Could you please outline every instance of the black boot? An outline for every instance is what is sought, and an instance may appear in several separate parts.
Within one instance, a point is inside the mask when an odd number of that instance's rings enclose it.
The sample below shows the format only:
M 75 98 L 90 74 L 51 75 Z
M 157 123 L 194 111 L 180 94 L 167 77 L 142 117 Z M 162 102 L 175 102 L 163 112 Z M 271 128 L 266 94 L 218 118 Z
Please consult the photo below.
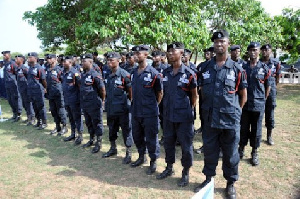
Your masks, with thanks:
M 122 163 L 125 164 L 129 164 L 131 161 L 131 147 L 127 147 L 126 150 L 126 154 L 125 158 L 124 158 Z
M 18 122 L 21 118 L 21 116 L 19 112 L 16 117 L 12 122 Z
M 238 149 L 239 155 L 241 160 L 242 158 L 243 160 L 244 154 L 244 146 L 240 145 Z
M 226 186 L 225 193 L 227 198 L 230 199 L 236 199 L 236 191 L 234 186 L 234 182 L 230 182 L 228 181 Z
M 28 126 L 36 124 L 35 123 L 35 118 L 31 116 L 29 116 L 28 121 L 26 125 Z
M 144 164 L 147 160 L 146 156 L 143 154 L 144 155 L 139 154 L 139 157 L 135 162 L 131 163 L 131 167 L 136 167 L 141 165 Z
M 38 128 L 41 124 L 42 123 L 40 119 L 38 119 L 36 125 L 35 123 L 34 127 Z
M 151 175 L 155 172 L 157 167 L 156 160 L 151 160 L 150 162 L 150 166 L 147 170 L 146 173 L 147 175 Z
M 77 138 L 75 140 L 74 144 L 76 145 L 80 145 L 83 139 L 82 136 L 83 133 L 81 132 L 79 132 Z
M 90 147 L 93 145 L 94 141 L 94 136 L 90 135 L 90 139 L 87 143 L 82 146 L 83 148 Z
M 102 146 L 102 136 L 97 136 L 97 139 L 94 147 L 91 152 L 94 153 L 98 153 L 100 150 Z
M 68 132 L 68 130 L 65 123 L 64 125 L 63 123 L 63 128 L 58 132 L 57 136 L 59 136 L 63 135 Z
M 17 115 L 17 114 L 14 113 L 13 116 L 8 120 L 14 121 L 16 119 Z
M 196 192 L 198 192 L 208 184 L 211 182 L 211 176 L 206 176 L 206 180 L 202 182 L 202 183 L 195 187 L 194 192 L 198 193 Z
M 182 171 L 182 177 L 179 181 L 177 185 L 180 187 L 184 187 L 188 185 L 189 183 L 189 168 L 184 168 Z
M 106 158 L 112 156 L 117 155 L 117 150 L 115 141 L 111 141 L 110 144 L 111 142 L 111 146 L 109 150 L 109 151 L 103 154 L 102 158 Z
M 253 148 L 251 154 L 251 163 L 254 167 L 255 166 L 259 165 L 259 159 L 257 149 Z
M 272 138 L 272 129 L 267 129 L 267 144 L 270 145 L 274 145 L 274 142 Z
M 46 128 L 47 126 L 47 121 L 46 120 L 42 120 L 42 122 L 39 127 L 38 130 L 42 130 Z
M 64 141 L 67 142 L 75 139 L 76 135 L 75 134 L 75 130 L 72 130 L 71 135 L 68 137 L 64 138 Z
M 199 154 L 203 153 L 203 146 L 202 146 L 198 149 L 194 150 L 195 152 L 195 153 Z
M 156 176 L 156 179 L 160 180 L 168 177 L 169 176 L 175 175 L 174 174 L 173 165 L 171 164 L 167 164 L 167 166 L 165 170 L 163 172 Z

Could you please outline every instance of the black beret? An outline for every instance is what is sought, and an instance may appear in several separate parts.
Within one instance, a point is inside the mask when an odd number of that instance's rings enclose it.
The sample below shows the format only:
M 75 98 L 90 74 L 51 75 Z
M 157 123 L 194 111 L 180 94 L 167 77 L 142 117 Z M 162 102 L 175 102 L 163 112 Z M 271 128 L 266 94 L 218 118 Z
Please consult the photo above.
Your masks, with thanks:
M 98 56 L 98 52 L 94 51 L 96 52 L 93 52 L 94 57 L 95 56 Z
M 209 47 L 207 50 L 211 52 L 214 52 L 214 47 Z
M 153 51 L 151 55 L 152 57 L 161 56 L 161 51 Z
M 93 55 L 90 53 L 88 53 L 83 55 L 82 54 L 81 59 L 93 59 Z
M 204 54 L 205 53 L 208 52 L 208 49 L 203 49 Z
M 108 52 L 106 56 L 107 59 L 112 58 L 118 58 L 119 59 L 121 57 L 119 53 L 117 52 Z
M 75 57 L 79 57 L 75 54 L 71 56 Z
M 134 46 L 132 49 L 132 51 L 149 51 L 150 50 L 149 46 L 145 45 L 137 45 L 139 46 Z
M 35 52 L 32 52 L 28 53 L 28 56 L 32 56 L 37 58 L 38 56 L 39 55 Z
M 240 45 L 233 45 L 231 46 L 230 47 L 230 51 L 234 51 L 235 50 L 240 49 Z
M 44 59 L 40 58 L 39 61 L 44 61 Z
M 15 58 L 20 57 L 24 59 L 25 61 L 25 56 L 21 55 L 16 55 Z
M 190 55 L 192 53 L 191 50 L 187 49 L 184 49 L 184 55 Z
M 3 51 L 1 52 L 4 56 L 4 54 L 7 54 L 11 52 L 9 51 Z
M 184 49 L 184 44 L 180 42 L 174 42 L 168 45 L 167 46 L 167 50 L 172 49 L 170 48 L 177 49 Z
M 250 42 L 250 43 L 247 48 L 247 51 L 252 48 L 259 48 L 260 47 L 260 43 L 258 42 Z
M 272 49 L 272 46 L 270 44 L 266 44 L 262 46 L 261 49 Z
M 161 52 L 161 56 L 166 56 L 166 53 L 165 52 Z
M 56 57 L 56 55 L 54 54 L 48 54 L 47 59 L 57 58 Z
M 64 56 L 64 54 L 60 54 L 59 56 L 58 54 L 58 58 L 63 58 Z
M 211 38 L 211 40 L 213 43 L 215 39 L 225 38 L 229 38 L 229 33 L 225 30 L 216 30 L 218 31 L 214 32 Z
M 126 54 L 126 58 L 128 58 L 134 56 L 134 53 L 132 52 L 130 52 Z
M 124 51 L 119 54 L 122 56 L 127 56 L 127 52 Z
M 69 55 L 67 57 L 66 55 L 63 59 L 65 60 L 69 59 L 73 59 L 73 56 Z
M 46 57 L 50 54 L 46 53 L 48 54 L 44 54 L 44 57 Z

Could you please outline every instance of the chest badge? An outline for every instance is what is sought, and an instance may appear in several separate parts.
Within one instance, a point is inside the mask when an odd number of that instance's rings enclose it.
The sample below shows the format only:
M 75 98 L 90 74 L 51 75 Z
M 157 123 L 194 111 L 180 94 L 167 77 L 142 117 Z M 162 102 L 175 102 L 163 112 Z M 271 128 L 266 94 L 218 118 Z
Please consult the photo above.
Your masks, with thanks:
M 236 77 L 235 79 L 235 74 L 233 70 L 231 70 L 227 76 L 227 79 L 234 81 L 235 81 Z
M 210 74 L 209 71 L 205 71 L 207 72 L 202 73 L 203 79 L 209 79 L 210 78 Z

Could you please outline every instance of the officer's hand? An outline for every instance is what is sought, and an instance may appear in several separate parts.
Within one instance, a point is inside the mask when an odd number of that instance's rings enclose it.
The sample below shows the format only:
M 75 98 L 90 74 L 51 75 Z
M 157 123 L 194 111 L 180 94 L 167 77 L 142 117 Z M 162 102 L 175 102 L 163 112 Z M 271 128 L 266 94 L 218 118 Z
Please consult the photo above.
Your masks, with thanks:
M 44 89 L 44 93 L 46 94 L 47 93 L 47 89 Z

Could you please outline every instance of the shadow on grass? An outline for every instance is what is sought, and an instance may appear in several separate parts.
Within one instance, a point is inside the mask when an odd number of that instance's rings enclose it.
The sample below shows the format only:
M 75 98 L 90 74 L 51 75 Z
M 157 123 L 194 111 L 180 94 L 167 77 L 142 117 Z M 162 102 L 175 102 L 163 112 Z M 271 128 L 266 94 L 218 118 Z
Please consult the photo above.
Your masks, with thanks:
M 30 126 L 29 127 L 21 123 L 11 126 L 11 123 L 5 123 L 5 125 L 1 125 L 1 128 L 6 130 L 5 134 L 14 136 L 13 141 L 24 140 L 29 143 L 25 147 L 28 149 L 37 149 L 41 151 L 31 153 L 30 156 L 41 158 L 50 158 L 50 161 L 46 163 L 51 166 L 61 166 L 69 168 L 55 174 L 69 177 L 76 176 L 83 176 L 97 181 L 103 183 L 125 187 L 151 188 L 161 190 L 179 190 L 191 192 L 197 184 L 191 182 L 186 188 L 179 188 L 177 185 L 178 177 L 181 176 L 181 166 L 177 166 L 179 169 L 175 170 L 177 173 L 176 177 L 173 176 L 163 180 L 156 180 L 157 171 L 154 175 L 149 176 L 145 173 L 149 164 L 149 157 L 147 163 L 142 166 L 135 168 L 131 168 L 130 165 L 126 165 L 122 164 L 122 160 L 125 155 L 125 149 L 123 146 L 122 136 L 117 140 L 118 148 L 118 155 L 110 158 L 102 158 L 102 154 L 109 149 L 108 132 L 104 137 L 104 148 L 98 154 L 93 154 L 90 152 L 91 148 L 84 149 L 80 146 L 75 146 L 73 142 L 65 142 L 61 139 L 65 137 L 51 136 L 49 135 L 48 130 L 44 131 L 37 130 Z M 162 146 L 161 149 L 161 157 L 159 160 L 158 172 L 162 172 L 165 166 L 164 159 L 164 151 Z M 195 155 L 195 161 L 203 160 L 203 155 Z M 176 147 L 177 152 L 176 156 L 181 158 L 181 151 L 180 147 Z M 134 148 L 132 161 L 134 161 L 137 157 L 136 149 Z M 88 136 L 84 134 L 84 144 L 87 140 Z M 180 161 L 177 157 L 176 164 L 180 165 Z

